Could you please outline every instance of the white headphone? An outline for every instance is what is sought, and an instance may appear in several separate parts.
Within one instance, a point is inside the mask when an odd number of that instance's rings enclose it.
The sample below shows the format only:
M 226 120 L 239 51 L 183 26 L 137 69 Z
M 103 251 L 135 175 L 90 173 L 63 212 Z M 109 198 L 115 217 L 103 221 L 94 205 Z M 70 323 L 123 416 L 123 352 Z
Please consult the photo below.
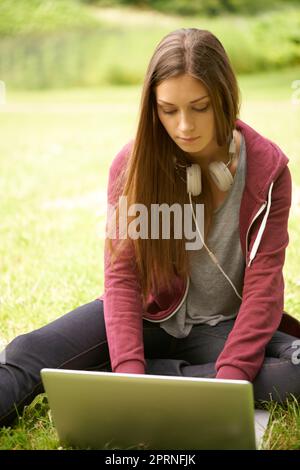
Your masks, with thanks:
M 213 252 L 208 248 L 204 241 L 200 230 L 199 229 L 194 212 L 191 196 L 196 196 L 200 195 L 202 190 L 201 173 L 200 165 L 196 164 L 188 166 L 185 165 L 186 171 L 186 176 L 187 192 L 189 195 L 189 199 L 192 210 L 192 215 L 200 238 L 210 257 L 231 285 L 239 299 L 242 300 L 242 298 L 234 285 L 222 268 Z M 231 172 L 227 169 L 236 153 L 236 145 L 233 135 L 229 147 L 229 154 L 230 156 L 229 160 L 226 164 L 220 161 L 214 161 L 209 164 L 209 172 L 213 180 L 221 191 L 226 191 L 233 185 L 233 178 Z M 174 158 L 175 168 L 178 166 Z
M 232 186 L 233 182 L 233 178 L 231 173 L 228 168 L 231 162 L 233 157 L 236 153 L 236 144 L 233 136 L 229 148 L 229 152 L 230 156 L 229 160 L 226 165 L 224 162 L 218 161 L 211 162 L 209 165 L 209 172 L 213 180 L 217 186 L 221 191 L 226 191 Z M 202 190 L 201 173 L 201 169 L 200 165 L 196 164 L 192 164 L 191 166 L 187 166 L 186 170 L 187 192 L 192 194 L 192 196 L 197 196 L 201 194 Z

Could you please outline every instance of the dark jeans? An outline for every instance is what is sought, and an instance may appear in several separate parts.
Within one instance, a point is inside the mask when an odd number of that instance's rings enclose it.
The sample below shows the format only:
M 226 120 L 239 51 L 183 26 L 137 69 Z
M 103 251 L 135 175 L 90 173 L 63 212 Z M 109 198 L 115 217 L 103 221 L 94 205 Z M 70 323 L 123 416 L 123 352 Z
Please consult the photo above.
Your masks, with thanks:
M 43 327 L 15 338 L 1 353 L 2 364 L 0 364 L 0 425 L 10 425 L 17 416 L 16 407 L 19 414 L 25 405 L 29 404 L 36 395 L 43 392 L 40 374 L 42 368 L 59 368 L 83 370 L 98 370 L 111 371 L 103 312 L 103 302 L 97 299 L 75 309 Z M 227 337 L 234 324 L 234 320 L 224 321 L 213 327 L 205 324 L 194 326 L 186 338 L 178 339 L 168 335 L 158 324 L 143 320 L 145 358 L 147 362 L 146 374 L 154 374 L 214 378 L 215 374 L 214 364 L 223 348 Z M 277 331 L 268 345 L 264 362 L 259 373 L 253 382 L 255 399 L 284 401 L 290 392 L 300 399 L 300 365 L 294 364 L 291 359 L 295 349 L 293 342 L 296 338 Z

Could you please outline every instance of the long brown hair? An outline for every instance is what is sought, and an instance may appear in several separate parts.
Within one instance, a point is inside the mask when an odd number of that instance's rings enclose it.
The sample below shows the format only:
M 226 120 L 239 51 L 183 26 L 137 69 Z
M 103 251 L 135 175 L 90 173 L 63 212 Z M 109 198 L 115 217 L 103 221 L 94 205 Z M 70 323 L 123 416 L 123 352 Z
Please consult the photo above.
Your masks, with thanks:
M 178 162 L 187 163 L 187 154 L 177 146 L 167 133 L 158 117 L 155 90 L 160 83 L 169 78 L 187 74 L 201 81 L 207 88 L 213 106 L 217 142 L 221 147 L 228 143 L 228 137 L 232 134 L 239 111 L 239 90 L 236 78 L 228 57 L 220 41 L 210 31 L 193 28 L 181 28 L 166 35 L 157 46 L 149 63 L 143 85 L 136 135 L 123 172 L 120 176 L 119 183 L 122 179 L 122 190 L 119 194 L 127 197 L 128 208 L 133 203 L 144 204 L 150 213 L 151 204 L 159 204 L 166 203 L 170 206 L 175 203 L 183 205 L 189 203 L 186 185 L 180 173 L 175 169 L 173 157 L 176 156 Z M 111 239 L 106 239 L 106 247 L 112 255 L 111 262 L 119 255 L 127 243 L 131 243 L 134 249 L 135 261 L 140 280 L 142 297 L 145 305 L 148 295 L 164 288 L 171 289 L 171 280 L 174 275 L 185 277 L 190 274 L 189 253 L 185 247 L 186 239 L 182 228 L 182 239 L 175 239 L 171 232 L 170 239 L 163 239 L 160 234 L 159 239 L 143 238 L 118 240 L 117 246 L 113 246 Z M 204 234 L 206 239 L 211 225 L 212 215 L 212 197 L 209 183 L 203 172 L 202 177 L 202 194 L 194 199 L 195 203 L 204 204 L 205 229 Z M 134 219 L 128 217 L 128 224 Z M 174 229 L 173 220 L 170 229 Z M 117 219 L 118 221 L 118 208 L 116 208 Z

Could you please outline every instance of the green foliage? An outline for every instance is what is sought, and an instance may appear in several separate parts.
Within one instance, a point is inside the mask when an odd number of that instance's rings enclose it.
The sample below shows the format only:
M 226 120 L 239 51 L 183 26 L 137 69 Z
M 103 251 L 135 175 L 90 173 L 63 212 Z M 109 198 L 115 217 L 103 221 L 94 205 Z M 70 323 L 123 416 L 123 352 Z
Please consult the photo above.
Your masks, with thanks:
M 10 0 L 1 0 L 0 5 L 0 37 L 21 34 L 27 34 L 35 32 L 51 32 L 64 29 L 85 28 L 99 23 L 90 15 L 84 6 L 77 0 L 18 0 L 18 2 Z
M 201 0 L 114 0 L 81 0 L 87 4 L 91 4 L 101 6 L 112 6 L 121 5 L 146 9 L 152 9 L 167 13 L 182 15 L 202 15 L 217 16 L 225 13 L 240 14 L 256 14 L 263 11 L 267 11 L 271 9 L 281 8 L 287 4 L 295 5 L 299 5 L 299 0 L 289 0 L 283 4 L 281 0 Z
M 8 88 L 36 89 L 72 87 L 90 87 L 110 84 L 132 85 L 141 83 L 149 60 L 155 47 L 163 36 L 172 30 L 182 27 L 198 27 L 211 30 L 223 43 L 237 73 L 254 73 L 258 71 L 276 69 L 300 64 L 300 10 L 295 9 L 287 10 L 283 16 L 281 12 L 273 12 L 255 17 L 240 17 L 228 16 L 213 18 L 172 18 L 165 15 L 154 21 L 153 16 L 144 12 L 142 24 L 131 20 L 131 13 L 122 9 L 115 11 L 113 23 L 101 16 L 101 11 L 96 10 L 97 26 L 86 28 L 60 28 L 57 32 L 39 30 L 0 38 L 0 79 L 6 82 Z M 167 18 L 170 22 L 168 28 L 164 22 Z

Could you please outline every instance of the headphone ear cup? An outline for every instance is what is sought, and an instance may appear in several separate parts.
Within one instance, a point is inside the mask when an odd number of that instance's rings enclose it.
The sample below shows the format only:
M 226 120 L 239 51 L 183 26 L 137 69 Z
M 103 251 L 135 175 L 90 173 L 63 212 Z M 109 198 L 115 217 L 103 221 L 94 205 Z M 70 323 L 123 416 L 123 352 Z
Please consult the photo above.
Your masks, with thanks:
M 233 177 L 231 173 L 227 167 L 223 162 L 218 162 L 216 161 L 209 164 L 209 171 L 212 178 L 215 183 L 220 190 L 225 192 L 226 191 L 232 186 L 233 182 Z
M 192 196 L 196 196 L 200 195 L 202 190 L 201 171 L 200 165 L 196 164 L 192 164 L 192 165 L 187 167 L 186 170 L 187 192 L 192 194 Z

